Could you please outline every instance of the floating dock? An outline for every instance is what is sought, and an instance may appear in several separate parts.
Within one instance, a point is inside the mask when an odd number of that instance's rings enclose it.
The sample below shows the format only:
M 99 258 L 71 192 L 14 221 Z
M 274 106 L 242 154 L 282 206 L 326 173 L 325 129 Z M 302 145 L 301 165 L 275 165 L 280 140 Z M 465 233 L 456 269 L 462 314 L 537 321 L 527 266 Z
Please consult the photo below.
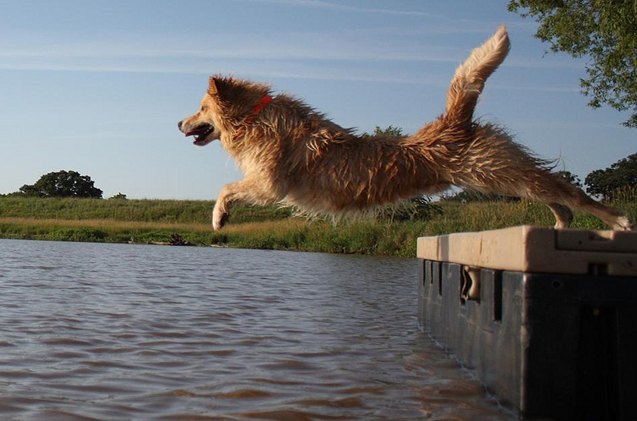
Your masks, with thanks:
M 565 230 L 525 226 L 506 229 L 418 238 L 417 256 L 421 262 L 419 289 L 419 320 L 421 327 L 468 368 L 473 369 L 491 393 L 523 418 L 596 420 L 631 419 L 637 414 L 637 232 Z

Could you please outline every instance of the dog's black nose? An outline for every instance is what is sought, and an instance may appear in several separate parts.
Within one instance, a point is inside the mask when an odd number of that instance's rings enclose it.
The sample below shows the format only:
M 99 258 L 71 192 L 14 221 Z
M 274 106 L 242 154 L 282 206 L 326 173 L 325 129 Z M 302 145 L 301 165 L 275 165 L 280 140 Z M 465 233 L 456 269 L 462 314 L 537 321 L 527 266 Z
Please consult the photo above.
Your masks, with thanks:
M 181 130 L 182 125 L 183 121 L 179 121 L 178 124 L 178 129 Z

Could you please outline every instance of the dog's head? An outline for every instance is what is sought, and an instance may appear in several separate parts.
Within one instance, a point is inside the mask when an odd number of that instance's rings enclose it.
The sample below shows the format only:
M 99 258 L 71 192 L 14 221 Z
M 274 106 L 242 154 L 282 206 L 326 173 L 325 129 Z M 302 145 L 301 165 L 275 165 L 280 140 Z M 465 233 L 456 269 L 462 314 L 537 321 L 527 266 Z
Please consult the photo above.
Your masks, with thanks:
M 232 132 L 253 113 L 255 108 L 264 97 L 268 95 L 270 90 L 267 86 L 232 78 L 217 76 L 211 76 L 209 82 L 209 87 L 201 102 L 199 110 L 191 116 L 186 118 L 178 123 L 179 129 L 187 136 L 194 136 L 194 145 L 203 146 L 217 139 L 221 139 L 224 134 Z

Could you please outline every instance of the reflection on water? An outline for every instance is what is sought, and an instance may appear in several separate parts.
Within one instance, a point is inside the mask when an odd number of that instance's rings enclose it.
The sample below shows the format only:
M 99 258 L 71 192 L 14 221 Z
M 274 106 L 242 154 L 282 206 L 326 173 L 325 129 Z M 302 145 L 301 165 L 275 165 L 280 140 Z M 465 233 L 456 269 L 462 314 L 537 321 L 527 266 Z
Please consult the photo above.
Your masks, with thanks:
M 4 419 L 86 418 L 219 419 L 508 419 L 486 395 L 483 388 L 417 330 L 416 315 L 417 260 L 247 250 L 68 243 L 0 240 L 0 417 Z

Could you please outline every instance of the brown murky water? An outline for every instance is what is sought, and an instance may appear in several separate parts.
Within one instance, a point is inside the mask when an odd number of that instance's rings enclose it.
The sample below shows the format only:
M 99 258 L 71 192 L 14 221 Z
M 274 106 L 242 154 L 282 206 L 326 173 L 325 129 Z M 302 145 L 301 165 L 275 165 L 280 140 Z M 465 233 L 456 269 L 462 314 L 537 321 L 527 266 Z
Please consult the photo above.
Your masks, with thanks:
M 247 250 L 68 243 L 0 240 L 0 419 L 272 419 L 279 420 L 342 419 L 438 419 L 495 420 L 512 418 L 487 397 L 482 387 L 417 329 L 416 315 L 417 260 Z

